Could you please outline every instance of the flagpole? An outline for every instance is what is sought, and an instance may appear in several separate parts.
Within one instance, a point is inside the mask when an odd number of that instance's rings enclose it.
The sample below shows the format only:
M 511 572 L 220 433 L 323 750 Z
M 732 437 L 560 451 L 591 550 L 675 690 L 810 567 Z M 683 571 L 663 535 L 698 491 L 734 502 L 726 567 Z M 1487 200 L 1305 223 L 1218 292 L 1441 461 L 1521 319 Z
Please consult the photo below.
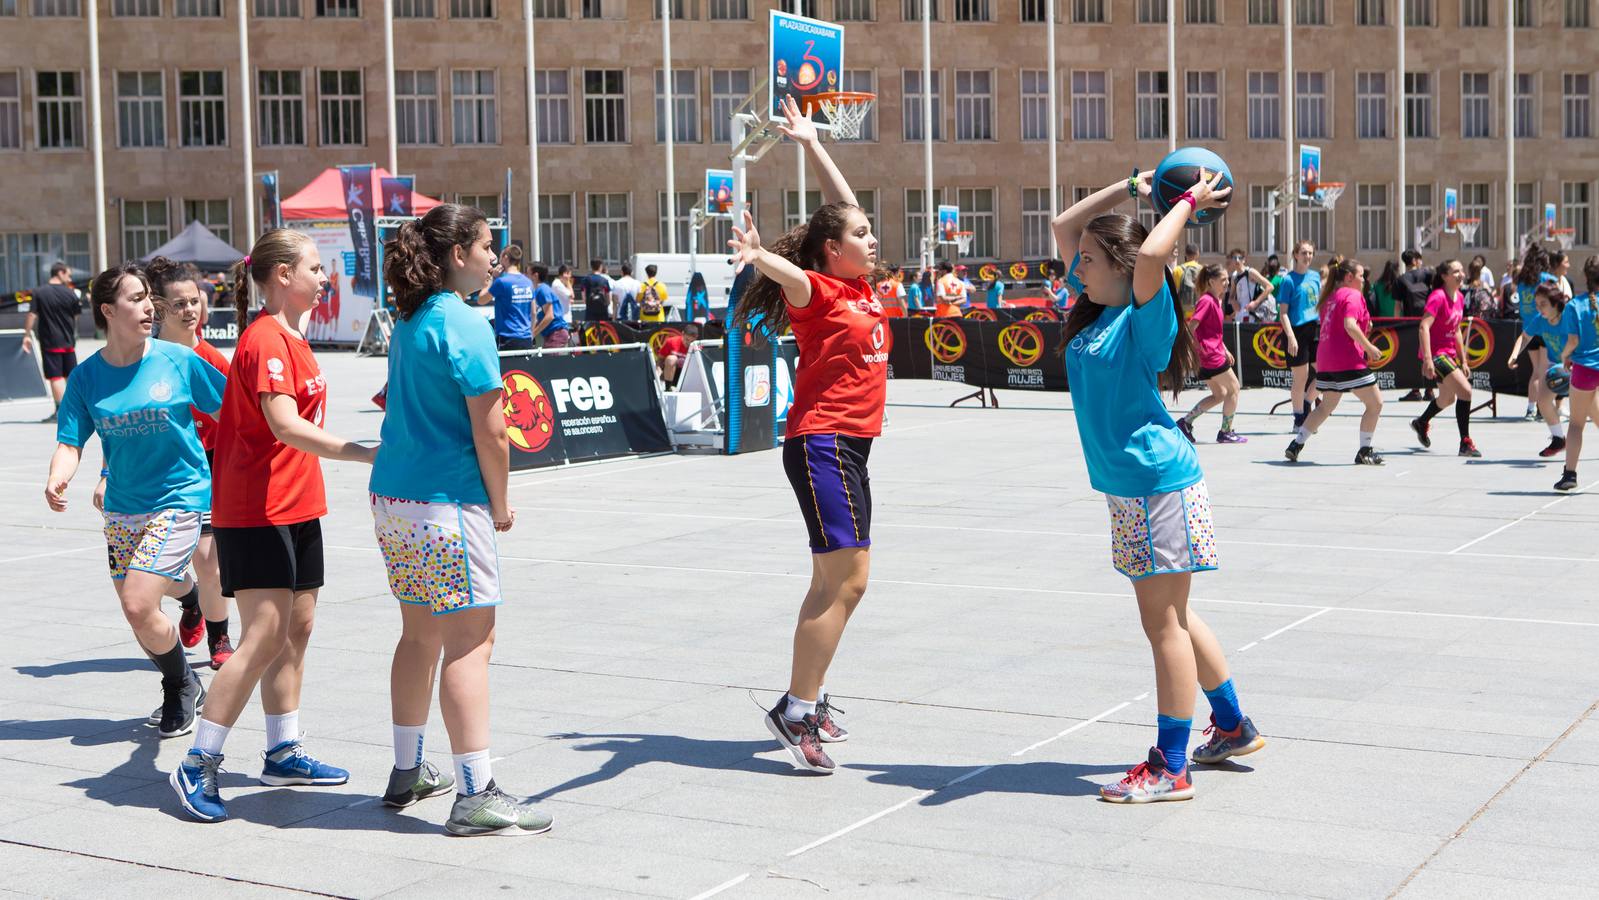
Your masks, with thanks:
M 106 214 L 107 207 L 104 168 L 102 109 L 100 79 L 100 65 L 97 0 L 90 0 L 87 19 L 90 60 L 89 82 L 90 94 L 90 132 L 94 193 L 97 263 L 96 268 L 104 269 L 109 267 Z M 124 246 L 124 256 L 127 250 Z
M 528 238 L 531 260 L 541 260 L 540 223 L 540 213 L 538 208 L 539 186 L 538 153 L 539 137 L 537 119 L 537 96 L 535 76 L 535 57 L 532 0 L 523 0 L 527 90 L 527 117 L 528 121 L 530 185 L 529 201 L 531 226 Z
M 383 0 L 384 47 L 387 91 L 386 112 L 388 131 L 388 170 L 391 176 L 397 174 L 397 145 L 396 76 L 394 54 L 393 15 L 393 0 Z
M 1047 206 L 1051 211 L 1064 208 L 1059 189 L 1058 154 L 1057 150 L 1058 132 L 1058 112 L 1056 54 L 1056 9 L 1055 0 L 1046 0 L 1046 52 L 1048 120 L 1048 167 L 1050 192 Z M 1062 252 L 1056 244 L 1053 228 L 1048 228 L 1053 258 L 1059 258 Z
M 675 217 L 675 160 L 673 107 L 675 95 L 671 53 L 670 25 L 672 0 L 660 0 L 661 17 L 662 21 L 664 110 L 663 122 L 665 133 L 666 194 L 665 211 L 665 253 L 676 253 Z
M 255 189 L 253 166 L 253 113 L 250 96 L 250 83 L 252 75 L 250 69 L 248 31 L 249 11 L 248 0 L 238 0 L 238 29 L 240 78 L 243 167 L 245 190 L 245 232 L 248 239 L 246 251 L 255 244 L 257 234 L 256 230 Z M 91 0 L 89 5 L 93 6 L 96 0 Z

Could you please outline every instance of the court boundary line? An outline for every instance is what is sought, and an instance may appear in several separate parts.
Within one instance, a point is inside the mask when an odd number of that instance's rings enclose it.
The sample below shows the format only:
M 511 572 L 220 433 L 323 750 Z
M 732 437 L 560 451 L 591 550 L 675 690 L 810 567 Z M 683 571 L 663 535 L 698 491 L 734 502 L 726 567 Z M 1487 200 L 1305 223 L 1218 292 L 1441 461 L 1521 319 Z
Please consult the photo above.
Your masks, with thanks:
M 1479 537 L 1465 543 L 1450 551 L 1448 555 L 1458 555 L 1468 548 L 1497 535 L 1551 508 L 1567 501 L 1599 485 L 1599 479 L 1580 488 L 1576 491 L 1559 496 L 1534 510 Z

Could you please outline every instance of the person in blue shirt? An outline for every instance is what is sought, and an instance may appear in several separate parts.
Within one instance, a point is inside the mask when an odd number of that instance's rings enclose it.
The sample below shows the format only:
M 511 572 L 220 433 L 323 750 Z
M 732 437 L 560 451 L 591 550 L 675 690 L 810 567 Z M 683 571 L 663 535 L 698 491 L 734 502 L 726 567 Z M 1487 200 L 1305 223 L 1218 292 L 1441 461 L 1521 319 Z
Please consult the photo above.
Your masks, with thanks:
M 191 350 L 171 342 L 150 340 L 156 312 L 150 284 L 137 264 L 125 263 L 101 273 L 91 284 L 90 301 L 95 322 L 107 335 L 106 346 L 70 372 L 59 411 L 57 442 L 44 492 L 50 510 L 67 511 L 67 489 L 80 464 L 82 450 L 92 434 L 100 435 L 107 486 L 102 505 L 110 573 L 125 617 L 142 649 L 161 671 L 163 698 L 158 722 L 163 739 L 189 733 L 206 692 L 188 664 L 176 626 L 161 612 L 160 601 L 174 581 L 183 581 L 199 540 L 202 514 L 211 507 L 211 474 L 194 422 L 191 406 L 213 416 L 220 410 L 226 376 Z
M 570 344 L 570 320 L 567 305 L 548 283 L 548 269 L 541 264 L 535 264 L 532 268 L 534 288 L 533 303 L 537 320 L 534 330 L 541 336 L 544 349 L 564 348 Z
M 685 298 L 684 322 L 705 322 L 711 317 L 707 283 L 703 274 L 695 271 L 691 277 Z
M 389 345 L 389 400 L 369 486 L 377 538 L 402 615 L 402 631 L 390 670 L 395 764 L 383 800 L 399 808 L 455 788 L 458 794 L 445 828 L 454 835 L 538 833 L 549 829 L 551 820 L 528 801 L 501 791 L 492 778 L 489 744 L 489 665 L 495 630 L 495 609 L 501 602 L 496 532 L 510 531 L 516 519 L 508 497 L 509 450 L 499 361 L 491 328 L 460 299 L 485 279 L 494 262 L 493 239 L 482 211 L 447 203 L 402 226 L 385 248 L 385 277 L 394 288 L 398 317 Z M 439 694 L 454 761 L 454 780 L 424 758 L 424 737 L 435 669 L 441 672 Z
M 1532 365 L 1528 388 L 1528 400 L 1548 426 L 1551 436 L 1550 444 L 1538 454 L 1548 459 L 1566 449 L 1565 429 L 1559 418 L 1558 397 L 1547 387 L 1545 375 L 1549 366 L 1550 350 L 1560 352 L 1551 333 L 1553 327 L 1539 311 L 1535 297 L 1536 291 L 1545 283 L 1557 284 L 1558 279 L 1550 270 L 1551 256 L 1539 243 L 1533 243 L 1525 254 L 1514 284 L 1522 329 L 1509 356 L 1508 365 L 1514 370 L 1523 351 L 1527 353 Z
M 520 246 L 512 244 L 505 248 L 500 257 L 503 273 L 494 278 L 489 288 L 494 307 L 494 332 L 499 350 L 534 350 L 532 318 L 535 289 L 535 282 L 522 273 L 523 252 Z
M 1308 416 L 1318 395 L 1312 379 L 1312 369 L 1320 333 L 1318 306 L 1322 288 L 1321 273 L 1311 268 L 1316 248 L 1311 241 L 1302 240 L 1296 243 L 1292 256 L 1293 267 L 1283 275 L 1278 304 L 1279 325 L 1284 339 L 1288 365 L 1291 371 L 1291 393 L 1294 428 L 1299 428 Z
M 1221 178 L 1203 175 L 1150 232 L 1133 217 L 1111 212 L 1131 195 L 1150 196 L 1151 172 L 1109 185 L 1069 208 L 1051 223 L 1058 246 L 1074 260 L 1067 278 L 1077 296 L 1063 327 L 1068 384 L 1091 486 L 1108 498 L 1114 567 L 1133 582 L 1142 625 L 1155 654 L 1158 745 L 1119 782 L 1101 788 L 1104 800 L 1133 803 L 1186 799 L 1194 794 L 1186 757 L 1197 680 L 1213 708 L 1211 739 L 1193 753 L 1194 760 L 1208 764 L 1259 750 L 1265 743 L 1251 721 L 1242 715 L 1221 646 L 1209 628 L 1189 606 L 1191 572 L 1217 569 L 1216 541 L 1207 490 L 1194 446 L 1184 437 L 1160 397 L 1162 385 L 1175 393 L 1199 367 L 1197 346 L 1174 299 L 1175 278 L 1166 266 L 1189 218 L 1200 210 L 1226 207 L 1231 188 L 1216 190 Z
M 1599 389 L 1599 255 L 1589 257 L 1584 266 L 1587 292 L 1566 302 L 1557 321 L 1545 314 L 1544 319 L 1552 324 L 1551 335 L 1560 354 L 1560 364 L 1570 372 L 1570 428 L 1566 439 L 1564 472 L 1554 488 L 1563 492 L 1577 488 L 1577 465 L 1582 447 L 1583 430 L 1588 422 L 1599 422 L 1599 407 L 1596 403 L 1596 393 Z M 1552 311 L 1556 306 L 1546 297 L 1543 309 Z M 1547 294 L 1550 289 L 1541 285 L 1539 290 Z

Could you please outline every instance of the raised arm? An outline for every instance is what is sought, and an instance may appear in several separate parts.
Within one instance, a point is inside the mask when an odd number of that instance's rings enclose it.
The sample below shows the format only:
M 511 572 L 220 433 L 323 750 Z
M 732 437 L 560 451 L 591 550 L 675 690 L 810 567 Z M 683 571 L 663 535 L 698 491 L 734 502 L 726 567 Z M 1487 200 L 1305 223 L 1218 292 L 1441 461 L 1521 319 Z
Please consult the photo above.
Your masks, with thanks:
M 735 254 L 730 261 L 736 270 L 747 264 L 753 264 L 759 273 L 780 285 L 789 306 L 797 308 L 805 308 L 811 303 L 811 283 L 805 271 L 790 261 L 763 248 L 751 213 L 747 208 L 744 213 L 744 230 L 735 226 L 731 229 L 735 237 L 727 243 Z
M 802 113 L 792 96 L 785 96 L 782 101 L 783 122 L 773 122 L 778 131 L 800 145 L 820 181 L 820 192 L 824 203 L 840 202 L 858 206 L 856 197 L 845 179 L 822 145 L 815 123 L 807 116 Z
M 1119 180 L 1076 203 L 1052 219 L 1051 226 L 1062 260 L 1069 266 L 1076 254 L 1082 231 L 1087 222 L 1099 215 L 1110 212 L 1118 205 L 1128 198 L 1129 180 Z M 1137 177 L 1137 193 L 1146 199 L 1151 193 L 1152 172 L 1144 172 Z
M 1212 174 L 1202 169 L 1200 179 L 1155 226 L 1141 247 L 1133 276 L 1133 298 L 1135 303 L 1141 304 L 1157 295 L 1166 278 L 1166 265 L 1182 236 L 1188 220 L 1197 212 L 1211 208 L 1225 208 L 1232 188 L 1217 189 L 1222 177 L 1221 173 Z

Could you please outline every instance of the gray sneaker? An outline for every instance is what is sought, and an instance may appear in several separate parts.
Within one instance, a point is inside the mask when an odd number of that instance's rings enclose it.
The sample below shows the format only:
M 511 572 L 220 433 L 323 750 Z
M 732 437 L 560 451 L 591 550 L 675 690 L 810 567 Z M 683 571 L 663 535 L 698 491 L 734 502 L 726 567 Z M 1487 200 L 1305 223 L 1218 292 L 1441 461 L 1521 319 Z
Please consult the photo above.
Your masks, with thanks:
M 190 671 L 182 686 L 171 690 L 163 685 L 165 697 L 157 726 L 161 738 L 165 739 L 187 734 L 193 730 L 195 721 L 208 693 L 199 678 Z
M 424 760 L 419 766 L 405 770 L 396 768 L 391 771 L 387 789 L 382 799 L 384 804 L 396 808 L 407 807 L 419 801 L 452 790 L 455 781 L 451 775 L 443 773 L 430 762 Z
M 148 717 L 146 721 L 149 726 L 158 727 L 161 723 L 164 705 L 156 707 Z M 197 712 L 203 711 L 203 706 L 207 693 L 202 686 L 195 708 Z
M 544 833 L 552 827 L 551 817 L 537 810 L 529 800 L 504 793 L 492 781 L 484 791 L 470 796 L 457 796 L 445 828 L 448 833 L 457 836 L 507 835 L 528 835 Z

